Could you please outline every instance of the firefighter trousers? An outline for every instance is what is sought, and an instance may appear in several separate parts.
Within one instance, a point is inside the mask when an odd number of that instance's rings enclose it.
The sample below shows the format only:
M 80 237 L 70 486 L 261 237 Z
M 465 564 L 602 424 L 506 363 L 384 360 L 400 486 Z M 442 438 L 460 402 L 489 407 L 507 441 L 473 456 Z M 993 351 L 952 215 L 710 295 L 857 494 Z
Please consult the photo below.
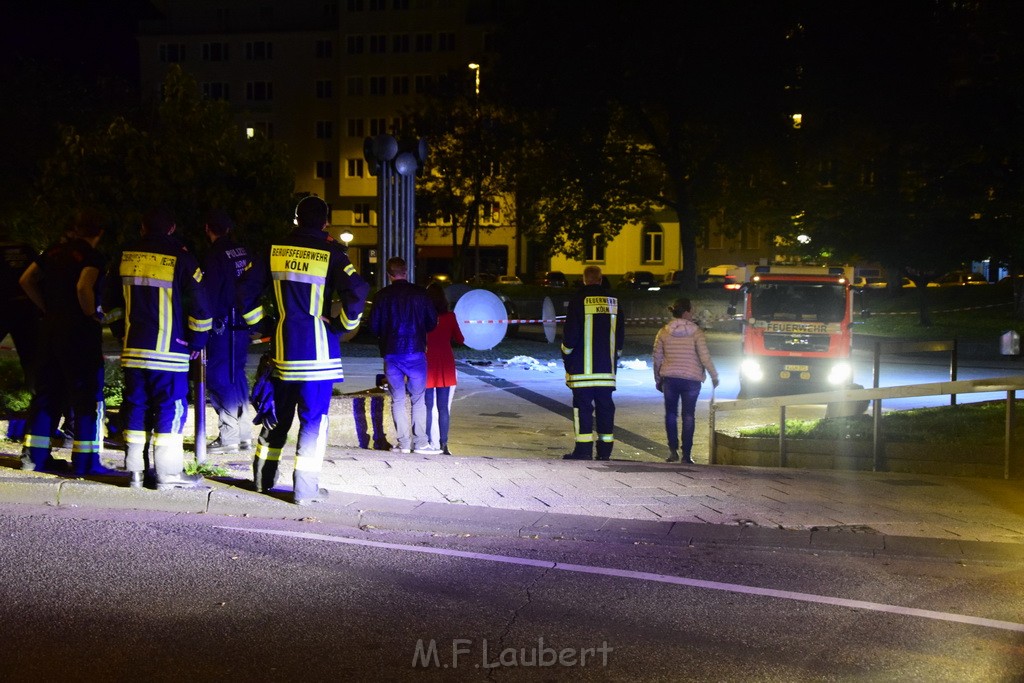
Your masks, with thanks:
M 131 472 L 141 472 L 149 468 L 155 469 L 156 480 L 180 475 L 184 466 L 183 431 L 187 415 L 188 373 L 136 368 L 124 368 L 124 391 L 121 409 L 126 449 L 126 469 Z M 152 446 L 152 461 L 147 462 L 149 454 L 146 449 L 147 443 Z
M 574 454 L 591 457 L 596 439 L 597 459 L 608 459 L 611 455 L 614 443 L 614 425 L 615 405 L 612 397 L 614 388 L 610 386 L 576 388 L 572 389 L 575 439 Z

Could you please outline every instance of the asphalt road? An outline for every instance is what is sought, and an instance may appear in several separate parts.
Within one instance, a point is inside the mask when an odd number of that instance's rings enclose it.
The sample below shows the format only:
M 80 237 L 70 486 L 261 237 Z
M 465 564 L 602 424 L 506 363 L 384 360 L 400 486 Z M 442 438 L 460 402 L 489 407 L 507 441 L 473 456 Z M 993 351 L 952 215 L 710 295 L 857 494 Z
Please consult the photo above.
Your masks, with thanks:
M 333 527 L 315 520 L 277 521 L 129 512 L 95 512 L 0 506 L 5 580 L 0 588 L 0 615 L 9 639 L 0 662 L 0 678 L 6 681 L 231 681 L 560 680 L 629 681 L 1009 681 L 1020 680 L 1024 649 L 1024 567 L 743 548 L 686 548 L 368 532 Z

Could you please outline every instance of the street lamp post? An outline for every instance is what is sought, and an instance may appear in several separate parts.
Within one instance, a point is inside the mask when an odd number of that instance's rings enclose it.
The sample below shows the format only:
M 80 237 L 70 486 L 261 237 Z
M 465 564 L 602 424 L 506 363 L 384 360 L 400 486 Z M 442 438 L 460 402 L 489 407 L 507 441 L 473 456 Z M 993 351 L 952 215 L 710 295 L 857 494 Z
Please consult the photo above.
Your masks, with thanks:
M 481 129 L 479 95 L 480 89 L 480 64 L 472 62 L 468 64 L 468 68 L 474 71 L 475 115 L 475 131 L 477 138 L 477 147 L 476 151 L 478 155 L 480 154 L 482 133 Z M 476 284 L 480 285 L 480 230 L 479 199 L 480 177 L 481 170 L 478 157 L 476 161 L 477 200 L 478 204 L 477 210 L 477 214 L 474 218 L 475 222 L 475 278 Z

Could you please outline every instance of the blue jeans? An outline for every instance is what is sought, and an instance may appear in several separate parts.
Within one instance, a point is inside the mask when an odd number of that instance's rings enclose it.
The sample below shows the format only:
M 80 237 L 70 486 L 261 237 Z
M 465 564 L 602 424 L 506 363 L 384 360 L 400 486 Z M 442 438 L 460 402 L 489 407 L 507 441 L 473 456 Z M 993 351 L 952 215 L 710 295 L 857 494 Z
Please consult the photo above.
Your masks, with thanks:
M 429 435 L 433 433 L 433 409 L 436 402 L 438 416 L 437 424 L 438 438 L 438 444 L 447 444 L 450 422 L 450 415 L 449 406 L 452 387 L 437 387 L 426 389 L 425 397 L 426 401 L 426 433 Z
M 669 449 L 675 452 L 679 447 L 678 424 L 680 398 L 682 403 L 682 455 L 691 456 L 695 426 L 695 410 L 702 383 L 694 380 L 670 377 L 662 377 L 662 383 L 665 411 L 665 425 Z
M 425 353 L 387 355 L 384 358 L 384 368 L 392 401 L 392 414 L 395 426 L 397 446 L 404 449 L 417 449 L 429 447 L 429 438 L 426 428 L 427 424 L 425 398 L 424 399 L 427 369 Z

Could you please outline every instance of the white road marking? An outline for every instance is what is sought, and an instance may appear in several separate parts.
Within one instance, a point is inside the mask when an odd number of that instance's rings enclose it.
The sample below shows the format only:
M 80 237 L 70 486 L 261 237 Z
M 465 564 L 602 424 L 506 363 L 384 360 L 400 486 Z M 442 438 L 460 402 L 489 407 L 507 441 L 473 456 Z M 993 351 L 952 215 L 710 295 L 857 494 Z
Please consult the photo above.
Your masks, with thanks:
M 866 610 L 973 625 L 1024 633 L 1024 623 L 1011 622 L 901 606 L 835 597 L 681 577 L 654 573 L 531 559 L 430 547 L 388 543 L 310 533 L 220 526 L 219 528 L 228 530 L 322 541 L 352 545 L 413 552 L 558 570 L 687 586 L 699 588 Z

